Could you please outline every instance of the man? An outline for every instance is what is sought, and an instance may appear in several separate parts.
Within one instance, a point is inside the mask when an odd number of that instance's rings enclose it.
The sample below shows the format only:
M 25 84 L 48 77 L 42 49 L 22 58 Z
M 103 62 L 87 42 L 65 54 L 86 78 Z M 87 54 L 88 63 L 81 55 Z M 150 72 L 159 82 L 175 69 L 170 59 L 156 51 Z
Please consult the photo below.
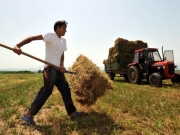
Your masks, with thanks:
M 85 115 L 85 113 L 81 112 L 77 112 L 72 100 L 69 86 L 64 74 L 66 70 L 64 66 L 64 53 L 67 49 L 66 44 L 66 39 L 61 36 L 64 36 L 66 32 L 67 22 L 63 20 L 59 20 L 61 21 L 57 21 L 54 25 L 54 29 L 55 33 L 49 33 L 42 35 L 32 36 L 27 38 L 23 40 L 15 46 L 13 51 L 19 55 L 22 53 L 20 47 L 31 42 L 31 41 L 38 40 L 44 40 L 46 48 L 46 52 L 45 59 L 48 62 L 60 67 L 60 71 L 50 66 L 46 65 L 45 66 L 43 75 L 44 81 L 44 86 L 40 89 L 30 107 L 26 113 L 22 114 L 22 119 L 29 125 L 34 125 L 35 123 L 34 119 L 33 118 L 38 112 L 51 94 L 54 86 L 55 85 L 61 93 L 66 110 L 71 119 L 73 119 L 77 117 Z

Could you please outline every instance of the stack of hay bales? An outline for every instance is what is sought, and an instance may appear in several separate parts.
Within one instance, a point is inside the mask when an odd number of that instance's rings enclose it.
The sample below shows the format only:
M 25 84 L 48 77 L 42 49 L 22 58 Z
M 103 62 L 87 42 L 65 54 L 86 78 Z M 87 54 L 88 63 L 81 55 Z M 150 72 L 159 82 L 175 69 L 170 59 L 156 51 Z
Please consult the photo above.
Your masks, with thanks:
M 109 78 L 106 73 L 102 72 L 97 66 L 86 57 L 84 55 L 80 55 L 76 60 L 70 69 L 71 70 L 76 72 L 79 74 L 70 75 L 69 78 L 69 82 L 70 86 L 76 95 L 76 100 L 83 105 L 91 105 L 95 103 L 98 97 L 102 96 L 106 90 L 107 89 L 112 89 L 114 88 L 114 84 L 113 83 Z
M 132 62 L 132 61 L 134 57 L 134 51 L 138 49 L 145 48 L 147 48 L 147 43 L 144 42 L 139 40 L 135 41 L 129 41 L 125 39 L 121 38 L 117 38 L 114 43 L 114 46 L 110 48 L 109 49 L 108 59 L 106 59 L 102 62 L 105 64 L 107 64 L 115 62 L 123 62 L 127 63 Z

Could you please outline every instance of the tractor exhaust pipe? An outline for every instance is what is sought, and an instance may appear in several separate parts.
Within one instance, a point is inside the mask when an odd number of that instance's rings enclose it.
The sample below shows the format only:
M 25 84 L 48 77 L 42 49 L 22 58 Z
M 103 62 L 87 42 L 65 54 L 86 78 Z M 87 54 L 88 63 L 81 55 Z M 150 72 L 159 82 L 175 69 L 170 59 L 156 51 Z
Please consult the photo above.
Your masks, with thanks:
M 162 47 L 162 58 L 164 62 L 164 57 L 163 46 Z

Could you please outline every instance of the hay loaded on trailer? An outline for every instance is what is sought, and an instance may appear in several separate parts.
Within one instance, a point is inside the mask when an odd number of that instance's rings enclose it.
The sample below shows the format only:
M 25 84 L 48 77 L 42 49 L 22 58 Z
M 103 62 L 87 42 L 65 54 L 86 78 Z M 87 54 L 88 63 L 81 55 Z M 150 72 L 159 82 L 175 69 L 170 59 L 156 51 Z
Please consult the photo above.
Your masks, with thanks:
M 142 41 L 129 41 L 125 39 L 119 38 L 115 41 L 114 47 L 109 48 L 109 52 L 108 59 L 104 60 L 103 62 L 105 66 L 105 71 L 113 81 L 116 74 L 118 74 L 124 77 L 124 79 L 129 81 L 130 83 L 141 84 L 142 80 L 145 79 L 149 81 L 150 85 L 157 87 L 161 87 L 162 83 L 162 80 L 167 79 L 171 79 L 172 83 L 180 83 L 180 75 L 175 73 L 175 68 L 178 67 L 174 64 L 174 60 L 173 51 L 171 50 L 166 51 L 163 53 L 163 57 L 162 59 L 160 55 L 157 48 L 147 48 L 147 44 Z
M 107 74 L 108 74 L 112 81 L 113 80 L 117 73 L 118 74 L 126 80 L 128 80 L 127 71 L 128 73 L 128 67 L 127 65 L 133 61 L 134 56 L 135 52 L 134 52 L 135 50 L 143 48 L 147 48 L 147 43 L 144 42 L 139 40 L 135 41 L 129 41 L 125 39 L 121 38 L 115 39 L 114 46 L 110 48 L 109 49 L 108 59 L 105 59 L 103 62 L 103 63 L 105 66 L 105 70 Z

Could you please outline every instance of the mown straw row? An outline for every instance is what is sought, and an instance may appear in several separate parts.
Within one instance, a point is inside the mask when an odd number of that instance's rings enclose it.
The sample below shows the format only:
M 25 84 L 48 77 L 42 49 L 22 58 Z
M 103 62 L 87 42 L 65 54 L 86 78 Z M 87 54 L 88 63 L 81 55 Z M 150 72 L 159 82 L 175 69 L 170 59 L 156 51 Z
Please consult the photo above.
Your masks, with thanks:
M 74 92 L 76 95 L 76 100 L 83 105 L 91 105 L 95 103 L 98 97 L 102 96 L 107 89 L 112 89 L 114 88 L 114 84 L 113 83 L 109 78 L 106 73 L 102 72 L 96 65 L 85 56 L 84 55 L 80 55 L 76 60 L 70 69 L 78 73 L 78 74 L 73 75 L 69 76 L 69 82 L 70 86 L 74 91 Z

